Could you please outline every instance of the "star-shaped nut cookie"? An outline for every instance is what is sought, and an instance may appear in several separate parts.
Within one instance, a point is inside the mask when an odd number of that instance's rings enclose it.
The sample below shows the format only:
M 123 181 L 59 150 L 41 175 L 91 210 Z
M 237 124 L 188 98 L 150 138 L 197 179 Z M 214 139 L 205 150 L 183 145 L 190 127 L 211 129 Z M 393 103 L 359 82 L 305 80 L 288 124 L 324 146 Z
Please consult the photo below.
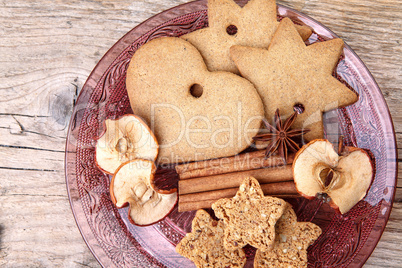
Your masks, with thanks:
M 229 51 L 230 47 L 234 45 L 240 45 L 265 48 L 267 47 L 279 23 L 277 20 L 277 12 L 275 0 L 250 0 L 243 8 L 232 0 L 208 0 L 208 18 L 209 26 L 207 27 L 182 36 L 186 40 L 193 44 L 201 53 L 207 65 L 209 71 L 226 71 L 238 73 L 236 66 L 230 58 Z M 297 26 L 301 34 L 305 40 L 310 36 L 312 32 L 310 28 L 306 26 Z
M 232 198 L 221 199 L 212 204 L 215 215 L 225 223 L 224 238 L 224 245 L 227 250 L 234 250 L 243 247 L 248 244 L 261 250 L 265 251 L 270 249 L 275 240 L 275 225 L 277 221 L 283 213 L 286 203 L 284 200 L 264 195 L 258 182 L 255 178 L 250 177 L 243 180 L 236 195 Z
M 297 222 L 297 217 L 290 204 L 287 204 L 286 208 L 282 216 L 278 221 L 276 225 L 276 236 L 274 245 L 272 250 L 263 252 L 261 250 L 257 250 L 254 262 L 254 267 L 258 268 L 269 267 L 285 268 L 292 267 L 307 267 L 307 248 L 321 235 L 321 228 L 314 224 L 309 222 Z
M 220 221 L 213 220 L 209 214 L 204 210 L 198 210 L 192 222 L 192 232 L 187 234 L 179 243 L 176 247 L 176 251 L 183 256 L 190 259 L 198 267 L 239 267 L 237 268 L 243 267 L 246 262 L 246 258 L 245 253 L 241 248 L 233 251 L 226 250 L 223 245 L 224 223 Z
M 295 106 L 305 111 L 299 114 L 294 124 L 294 128 L 300 129 L 307 128 L 311 130 L 304 138 L 310 140 L 323 137 L 322 113 L 326 111 L 352 104 L 358 100 L 358 95 L 331 75 L 338 62 L 343 50 L 343 42 L 340 38 L 327 41 L 319 42 L 306 46 L 290 19 L 284 18 L 281 22 L 271 41 L 268 49 L 255 48 L 240 46 L 233 46 L 230 50 L 231 56 L 240 71 L 241 75 L 253 83 L 257 89 L 263 101 L 266 119 L 270 120 L 274 118 L 275 112 L 278 108 L 283 116 L 288 117 L 294 112 Z

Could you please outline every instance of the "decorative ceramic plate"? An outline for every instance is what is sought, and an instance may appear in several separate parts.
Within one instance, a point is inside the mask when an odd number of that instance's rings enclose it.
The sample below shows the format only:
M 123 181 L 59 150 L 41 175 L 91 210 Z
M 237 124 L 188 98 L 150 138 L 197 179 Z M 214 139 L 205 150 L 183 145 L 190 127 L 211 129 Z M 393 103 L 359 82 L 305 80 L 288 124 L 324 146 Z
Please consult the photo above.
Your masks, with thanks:
M 97 137 L 102 131 L 102 123 L 105 119 L 118 117 L 131 111 L 125 86 L 126 70 L 131 57 L 140 46 L 152 39 L 163 36 L 178 36 L 208 26 L 206 0 L 202 0 L 182 5 L 158 14 L 130 31 L 109 50 L 94 69 L 83 87 L 76 104 L 70 124 L 66 147 L 65 167 L 67 188 L 73 213 L 82 235 L 88 246 L 101 265 L 105 267 L 194 267 L 193 263 L 175 253 L 175 246 L 190 229 L 194 212 L 179 213 L 176 208 L 167 218 L 158 223 L 147 227 L 137 227 L 129 223 L 126 209 L 117 210 L 113 205 L 109 193 L 110 177 L 99 170 L 94 163 L 95 143 Z M 335 76 L 355 90 L 360 95 L 358 103 L 325 114 L 326 135 L 329 140 L 336 142 L 339 135 L 344 135 L 346 144 L 368 149 L 375 160 L 375 179 L 366 197 L 347 213 L 343 215 L 337 214 L 327 205 L 318 200 L 309 201 L 302 198 L 289 200 L 294 207 L 300 221 L 311 221 L 319 225 L 324 232 L 308 251 L 309 267 L 359 267 L 363 265 L 377 244 L 389 218 L 395 191 L 397 166 L 396 161 L 396 141 L 391 118 L 386 104 L 381 92 L 370 73 L 352 49 L 346 45 L 344 53 L 335 72 Z M 303 23 L 315 30 L 308 43 L 317 42 L 336 37 L 331 31 L 309 17 L 283 6 L 278 6 L 278 19 L 289 17 L 296 23 Z M 247 251 L 248 257 L 247 267 L 252 267 L 253 250 Z

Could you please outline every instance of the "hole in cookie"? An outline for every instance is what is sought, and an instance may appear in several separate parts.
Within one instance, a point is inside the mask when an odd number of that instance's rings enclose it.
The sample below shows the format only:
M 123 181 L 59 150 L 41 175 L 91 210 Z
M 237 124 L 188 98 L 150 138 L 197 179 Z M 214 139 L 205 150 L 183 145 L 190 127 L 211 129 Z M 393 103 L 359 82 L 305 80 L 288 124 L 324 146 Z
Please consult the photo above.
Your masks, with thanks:
M 301 114 L 303 113 L 305 109 L 304 105 L 300 103 L 296 103 L 293 107 L 293 109 L 297 114 Z
M 234 25 L 230 25 L 226 28 L 226 32 L 230 35 L 234 35 L 238 32 L 238 28 Z
M 197 84 L 193 84 L 190 88 L 190 93 L 193 97 L 198 98 L 202 96 L 203 92 L 203 87 L 201 85 Z

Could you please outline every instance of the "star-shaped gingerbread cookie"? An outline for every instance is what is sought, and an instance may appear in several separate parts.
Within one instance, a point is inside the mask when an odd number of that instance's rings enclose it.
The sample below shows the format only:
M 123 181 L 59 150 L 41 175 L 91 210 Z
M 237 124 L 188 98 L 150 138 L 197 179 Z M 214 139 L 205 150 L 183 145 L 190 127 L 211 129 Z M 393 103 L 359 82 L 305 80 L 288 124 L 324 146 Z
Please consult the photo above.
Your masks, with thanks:
M 292 267 L 307 267 L 307 248 L 321 235 L 321 228 L 314 224 L 309 222 L 297 222 L 297 217 L 290 204 L 287 203 L 286 208 L 282 216 L 278 221 L 276 225 L 276 236 L 274 245 L 272 250 L 263 252 L 262 250 L 257 250 L 254 262 L 254 267 L 258 268 L 269 267 L 285 268 Z
M 179 243 L 176 247 L 176 251 L 183 256 L 190 259 L 198 267 L 236 267 L 238 268 L 243 267 L 246 262 L 245 252 L 241 249 L 237 249 L 233 251 L 226 250 L 223 245 L 224 225 L 223 221 L 214 221 L 211 217 L 205 210 L 198 210 L 192 222 L 192 232 L 187 234 Z
M 357 94 L 351 90 L 332 75 L 342 53 L 343 49 L 343 42 L 340 38 L 327 41 L 319 42 L 306 46 L 290 19 L 283 18 L 267 49 L 256 48 L 241 46 L 233 46 L 230 50 L 231 56 L 240 71 L 241 75 L 253 83 L 256 87 L 263 101 L 266 119 L 273 120 L 276 109 L 280 110 L 281 115 L 287 117 L 291 115 L 296 107 L 304 112 L 299 114 L 294 124 L 295 129 L 307 128 L 312 130 L 304 136 L 306 140 L 322 138 L 324 133 L 322 119 L 323 112 L 352 104 L 358 100 Z
M 224 245 L 226 249 L 233 250 L 241 248 L 248 244 L 263 251 L 269 250 L 275 241 L 275 225 L 278 219 L 282 216 L 286 203 L 284 200 L 264 195 L 258 182 L 255 178 L 249 177 L 243 181 L 234 197 L 221 199 L 212 204 L 212 208 L 219 219 L 222 219 L 225 224 L 224 237 Z
M 208 0 L 208 18 L 209 26 L 207 27 L 182 36 L 186 40 L 193 44 L 201 53 L 207 65 L 209 71 L 226 71 L 238 73 L 236 66 L 230 58 L 229 50 L 232 45 L 240 45 L 264 48 L 268 46 L 275 31 L 278 26 L 276 5 L 275 0 L 250 0 L 243 8 L 232 0 Z M 310 36 L 312 32 L 310 28 L 306 26 L 298 26 L 298 29 L 305 40 Z

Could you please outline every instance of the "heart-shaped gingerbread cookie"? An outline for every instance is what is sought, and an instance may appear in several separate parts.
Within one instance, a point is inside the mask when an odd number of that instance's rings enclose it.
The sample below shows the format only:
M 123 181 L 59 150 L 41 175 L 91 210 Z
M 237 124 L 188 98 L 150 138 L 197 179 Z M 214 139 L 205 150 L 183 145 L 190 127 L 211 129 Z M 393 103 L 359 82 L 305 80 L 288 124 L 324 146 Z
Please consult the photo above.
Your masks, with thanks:
M 159 163 L 174 163 L 201 160 L 228 156 L 236 154 L 248 147 L 259 130 L 264 113 L 262 101 L 253 85 L 247 80 L 229 72 L 209 72 L 198 50 L 188 42 L 182 39 L 173 37 L 163 37 L 152 40 L 138 49 L 131 60 L 127 72 L 126 84 L 131 106 L 134 113 L 144 118 L 154 132 L 159 142 L 160 150 L 158 159 Z

